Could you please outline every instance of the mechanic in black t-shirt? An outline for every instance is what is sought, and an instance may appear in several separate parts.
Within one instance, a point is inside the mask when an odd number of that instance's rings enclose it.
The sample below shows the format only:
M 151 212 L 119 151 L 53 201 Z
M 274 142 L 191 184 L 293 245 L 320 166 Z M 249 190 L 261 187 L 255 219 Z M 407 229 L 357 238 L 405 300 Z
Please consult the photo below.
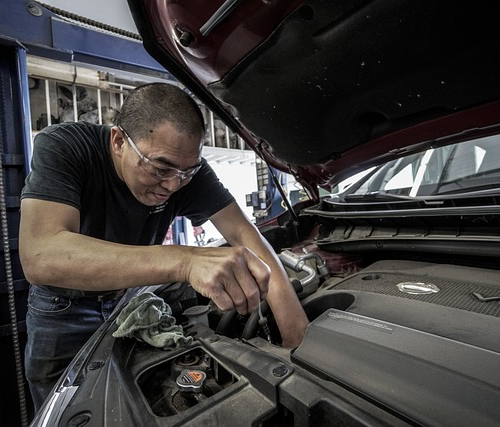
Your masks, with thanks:
M 284 347 L 295 347 L 300 343 L 308 323 L 307 318 L 280 262 L 270 246 L 246 217 L 201 155 L 204 132 L 203 116 L 192 98 L 176 86 L 163 83 L 153 83 L 135 88 L 125 100 L 115 126 L 94 125 L 82 122 L 53 125 L 40 132 L 35 139 L 31 170 L 22 193 L 19 252 L 25 276 L 31 284 L 27 317 L 26 374 L 37 410 L 75 354 L 112 311 L 125 288 L 181 281 L 189 282 L 201 294 L 211 299 L 222 310 L 236 309 L 241 315 L 255 311 L 261 299 L 267 298 L 280 330 Z M 160 245 L 175 216 L 186 216 L 197 226 L 210 219 L 231 246 L 218 248 Z

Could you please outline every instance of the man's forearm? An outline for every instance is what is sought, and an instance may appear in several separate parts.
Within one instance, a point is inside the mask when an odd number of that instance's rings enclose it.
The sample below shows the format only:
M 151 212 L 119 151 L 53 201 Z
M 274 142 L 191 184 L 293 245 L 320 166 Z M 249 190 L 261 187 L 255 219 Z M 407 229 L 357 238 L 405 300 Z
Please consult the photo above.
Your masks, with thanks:
M 297 296 L 295 291 L 282 267 L 272 269 L 273 273 L 271 278 L 267 300 L 272 311 L 281 334 L 283 347 L 297 347 L 303 339 L 309 321 Z
M 188 247 L 135 246 L 112 243 L 68 231 L 63 231 L 54 236 L 38 241 L 31 241 L 28 248 L 19 248 L 24 271 L 27 278 L 31 283 L 45 284 L 83 290 L 110 290 L 145 285 L 158 284 L 176 280 L 185 280 L 184 268 L 192 250 Z

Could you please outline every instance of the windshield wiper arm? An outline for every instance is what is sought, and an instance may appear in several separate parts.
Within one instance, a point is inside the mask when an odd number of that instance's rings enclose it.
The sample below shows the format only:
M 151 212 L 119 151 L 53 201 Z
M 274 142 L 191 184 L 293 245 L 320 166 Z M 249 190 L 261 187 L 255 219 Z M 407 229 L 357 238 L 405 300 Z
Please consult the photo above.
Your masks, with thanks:
M 369 193 L 359 194 L 349 194 L 345 196 L 345 200 L 356 199 L 363 199 L 363 201 L 368 201 L 372 200 L 381 201 L 391 201 L 395 200 L 406 201 L 411 201 L 420 200 L 419 198 L 415 197 L 408 196 L 395 194 L 382 191 L 374 191 Z

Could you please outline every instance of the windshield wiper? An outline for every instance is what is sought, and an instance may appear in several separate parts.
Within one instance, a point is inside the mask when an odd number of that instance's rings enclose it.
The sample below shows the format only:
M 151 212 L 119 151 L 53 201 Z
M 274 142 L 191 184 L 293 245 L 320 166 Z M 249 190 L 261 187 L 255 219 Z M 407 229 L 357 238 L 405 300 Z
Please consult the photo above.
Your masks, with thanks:
M 359 200 L 367 202 L 368 201 L 412 201 L 421 200 L 420 198 L 403 195 L 400 195 L 383 191 L 373 191 L 368 193 L 360 194 L 347 194 L 345 197 L 345 201 Z
M 433 194 L 435 195 L 446 194 L 453 194 L 478 190 L 487 189 L 500 188 L 500 169 L 495 169 L 484 171 L 450 180 L 442 181 L 439 182 L 437 187 Z
M 432 197 L 438 197 L 443 196 L 447 198 L 451 196 L 457 196 L 474 197 L 484 195 L 490 196 L 500 195 L 500 184 L 491 184 L 477 185 L 469 187 L 456 188 L 445 191 L 441 191 L 438 193 L 434 193 Z

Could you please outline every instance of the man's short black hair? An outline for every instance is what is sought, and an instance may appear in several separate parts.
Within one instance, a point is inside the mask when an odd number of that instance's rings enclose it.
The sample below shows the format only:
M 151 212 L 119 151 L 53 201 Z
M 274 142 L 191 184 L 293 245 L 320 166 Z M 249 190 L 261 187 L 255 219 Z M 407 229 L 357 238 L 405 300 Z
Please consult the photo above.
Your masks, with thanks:
M 127 131 L 132 138 L 139 140 L 147 137 L 157 125 L 166 122 L 173 124 L 179 132 L 191 135 L 199 134 L 203 137 L 205 130 L 204 117 L 196 101 L 187 93 L 179 87 L 169 83 L 162 83 L 158 82 L 139 86 L 130 92 L 125 99 L 115 123 Z

